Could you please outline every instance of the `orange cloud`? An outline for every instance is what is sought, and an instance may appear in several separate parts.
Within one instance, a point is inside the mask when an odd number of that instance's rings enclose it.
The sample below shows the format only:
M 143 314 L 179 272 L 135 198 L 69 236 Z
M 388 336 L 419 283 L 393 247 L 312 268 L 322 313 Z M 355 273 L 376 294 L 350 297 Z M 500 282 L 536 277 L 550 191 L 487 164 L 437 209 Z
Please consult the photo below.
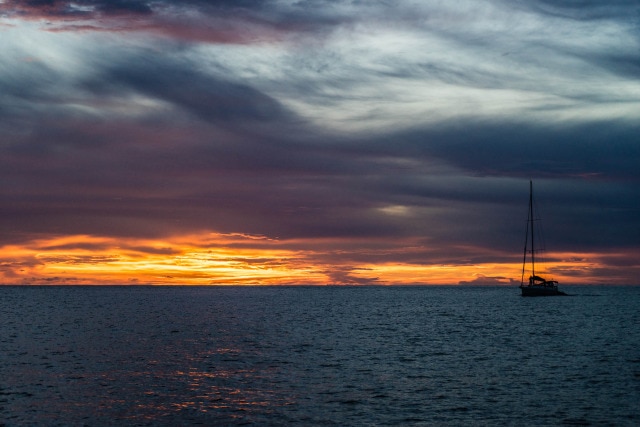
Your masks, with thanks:
M 318 283 L 325 280 L 325 275 L 311 267 L 301 264 L 299 255 L 295 251 L 260 247 L 233 247 L 253 242 L 261 242 L 266 239 L 254 236 L 216 234 L 205 236 L 191 236 L 168 240 L 120 239 L 80 235 L 36 240 L 20 245 L 7 245 L 0 248 L 2 282 L 10 284 L 31 283 L 50 283 L 53 279 L 60 283 L 109 284 L 131 283 L 200 285 L 211 284 L 257 284 Z
M 211 233 L 160 239 L 119 238 L 79 235 L 37 239 L 20 244 L 0 246 L 0 281 L 5 284 L 142 284 L 229 285 L 249 284 L 278 285 L 305 284 L 317 285 L 334 284 L 496 284 L 512 285 L 519 282 L 521 267 L 520 262 L 461 264 L 426 264 L 393 262 L 357 263 L 352 260 L 362 256 L 343 250 L 335 257 L 335 249 L 301 249 L 301 242 L 276 240 L 256 235 Z M 608 268 L 601 260 L 613 256 L 568 253 L 554 255 L 549 258 L 559 260 L 549 264 L 547 272 L 562 283 L 602 283 L 600 274 Z M 608 283 L 624 283 L 625 277 L 613 277 Z M 306 247 L 313 247 L 314 242 L 307 242 Z

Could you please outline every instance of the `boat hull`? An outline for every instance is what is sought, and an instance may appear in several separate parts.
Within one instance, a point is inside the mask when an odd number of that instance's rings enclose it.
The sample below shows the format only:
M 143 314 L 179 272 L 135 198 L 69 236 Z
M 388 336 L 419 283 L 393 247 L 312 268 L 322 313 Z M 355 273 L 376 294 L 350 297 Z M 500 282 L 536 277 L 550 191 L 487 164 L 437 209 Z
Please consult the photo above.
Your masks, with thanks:
M 530 286 L 522 286 L 521 288 L 522 296 L 527 296 L 531 297 L 538 296 L 564 296 L 567 294 L 558 290 L 556 286 L 539 286 L 534 285 Z

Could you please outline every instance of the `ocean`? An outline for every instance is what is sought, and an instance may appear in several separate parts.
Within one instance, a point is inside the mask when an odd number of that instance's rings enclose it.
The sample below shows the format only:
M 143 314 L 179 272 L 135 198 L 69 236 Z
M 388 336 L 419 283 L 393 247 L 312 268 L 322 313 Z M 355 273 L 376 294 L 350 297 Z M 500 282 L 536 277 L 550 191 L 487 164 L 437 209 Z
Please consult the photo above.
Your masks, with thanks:
M 571 297 L 522 298 L 516 287 L 128 287 L 0 286 L 0 425 L 122 426 L 239 425 L 369 426 L 416 425 L 557 426 L 561 425 L 640 426 L 640 287 L 562 287 Z

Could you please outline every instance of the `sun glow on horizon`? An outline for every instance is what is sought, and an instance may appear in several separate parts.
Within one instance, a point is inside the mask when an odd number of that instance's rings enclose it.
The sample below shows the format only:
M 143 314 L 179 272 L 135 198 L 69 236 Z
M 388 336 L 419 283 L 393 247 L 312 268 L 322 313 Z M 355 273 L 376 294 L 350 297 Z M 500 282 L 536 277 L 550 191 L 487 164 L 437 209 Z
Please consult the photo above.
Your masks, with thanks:
M 422 264 L 397 262 L 366 263 L 353 261 L 358 251 L 327 249 L 305 250 L 297 249 L 301 242 L 281 241 L 253 235 L 210 233 L 161 239 L 116 238 L 80 235 L 36 239 L 20 245 L 7 245 L 0 247 L 0 279 L 2 284 L 94 284 L 211 285 L 286 285 L 369 284 L 392 285 L 402 284 L 475 285 L 518 285 L 522 270 L 519 263 Z M 555 254 L 552 258 L 561 261 L 548 264 L 547 271 L 562 283 L 592 283 L 598 280 L 594 272 L 602 267 L 587 254 Z M 306 247 L 313 247 L 313 242 L 307 242 Z

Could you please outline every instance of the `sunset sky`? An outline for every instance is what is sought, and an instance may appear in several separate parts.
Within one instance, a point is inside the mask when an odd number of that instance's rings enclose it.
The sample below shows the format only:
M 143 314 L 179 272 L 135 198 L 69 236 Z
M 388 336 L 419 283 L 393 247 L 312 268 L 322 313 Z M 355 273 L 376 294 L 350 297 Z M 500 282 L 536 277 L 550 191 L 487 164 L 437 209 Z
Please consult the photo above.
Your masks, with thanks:
M 631 1 L 507 0 L 440 1 L 254 0 L 41 0 L 0 2 L 0 284 L 520 284 L 530 178 L 533 182 L 547 245 L 548 274 L 563 284 L 639 284 L 640 267 L 640 3 Z

